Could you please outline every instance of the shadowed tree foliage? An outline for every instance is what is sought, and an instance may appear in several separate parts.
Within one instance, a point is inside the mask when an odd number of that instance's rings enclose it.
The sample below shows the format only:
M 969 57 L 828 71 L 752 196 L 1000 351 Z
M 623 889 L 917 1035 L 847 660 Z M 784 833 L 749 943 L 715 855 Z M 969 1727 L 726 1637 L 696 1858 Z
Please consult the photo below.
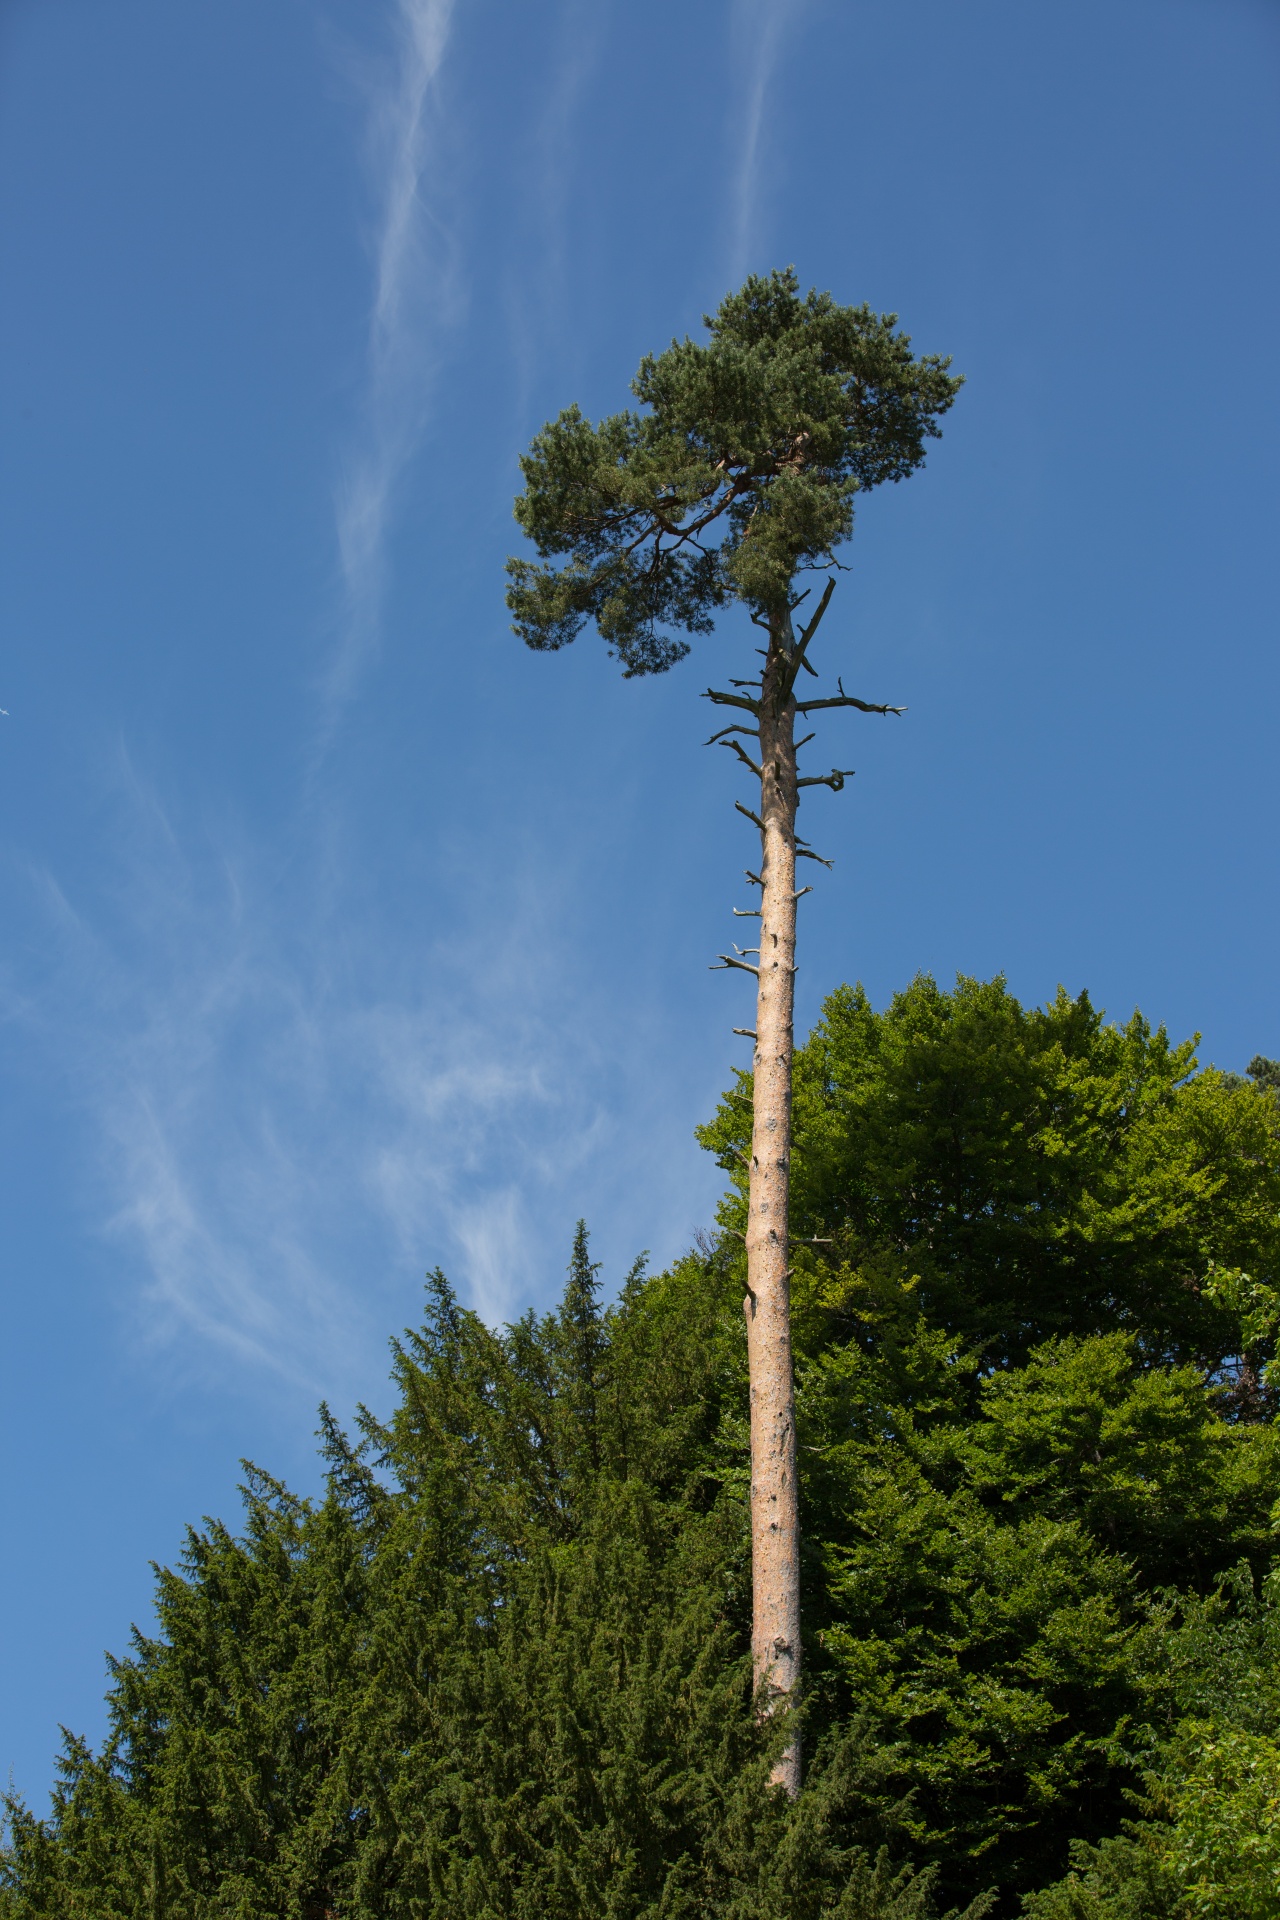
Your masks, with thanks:
M 838 691 L 822 699 L 798 700 L 795 686 L 835 586 L 836 550 L 852 533 L 855 496 L 915 471 L 961 383 L 938 356 L 915 357 L 894 316 L 836 304 L 828 293 L 801 294 L 793 270 L 749 279 L 706 320 L 708 343 L 683 340 L 642 361 L 631 387 L 642 411 L 623 411 L 594 425 L 572 406 L 542 430 L 521 462 L 526 487 L 514 511 L 541 560 L 511 559 L 508 600 L 518 634 L 535 650 L 559 650 L 592 620 L 628 677 L 665 671 L 690 650 L 681 634 L 710 631 L 716 611 L 736 602 L 768 640 L 759 674 L 706 696 L 735 717 L 712 739 L 728 746 L 759 783 L 759 813 L 740 807 L 760 832 L 759 887 L 759 946 L 720 956 L 722 967 L 751 973 L 758 985 L 754 1054 L 745 1273 L 752 1426 L 753 1663 L 762 1703 L 786 1701 L 800 1672 L 800 1577 L 794 1401 L 788 1299 L 788 1248 L 793 988 L 798 858 L 821 858 L 795 834 L 801 788 L 842 789 L 849 769 L 800 778 L 794 720 L 817 709 L 900 712 Z M 826 573 L 825 591 L 799 635 L 791 618 L 808 594 L 800 576 Z M 800 1748 L 792 1744 L 779 1773 L 793 1794 L 800 1784 Z
M 181 1567 L 158 1575 L 158 1628 L 112 1669 L 111 1735 L 101 1754 L 68 1740 L 50 1819 L 42 1823 L 13 1801 L 0 1911 L 12 1916 L 390 1920 L 391 1915 L 551 1920 L 649 1915 L 929 1920 L 935 1875 L 883 1850 L 886 1833 L 902 1830 L 857 1740 L 838 1741 L 800 1809 L 779 1798 L 767 1779 L 786 1728 L 763 1726 L 751 1710 L 742 1424 L 725 1412 L 741 1398 L 741 1337 L 700 1260 L 645 1285 L 634 1271 L 617 1306 L 603 1314 L 582 1227 L 559 1310 L 493 1334 L 433 1276 L 426 1323 L 395 1348 L 396 1408 L 385 1424 L 364 1413 L 355 1446 L 324 1416 L 328 1493 L 314 1504 L 249 1468 L 241 1537 L 214 1523 L 190 1535 Z

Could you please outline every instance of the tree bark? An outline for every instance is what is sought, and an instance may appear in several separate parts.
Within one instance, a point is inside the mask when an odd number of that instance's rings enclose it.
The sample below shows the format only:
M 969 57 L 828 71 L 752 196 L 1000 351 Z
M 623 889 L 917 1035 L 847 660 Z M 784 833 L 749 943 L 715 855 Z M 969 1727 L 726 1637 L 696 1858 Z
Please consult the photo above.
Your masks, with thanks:
M 748 1224 L 746 1233 L 747 1295 L 744 1304 L 748 1337 L 750 1395 L 753 1616 L 752 1647 L 754 1680 L 775 1711 L 794 1699 L 801 1662 L 798 1488 L 789 1293 L 789 1200 L 796 909 L 795 827 L 798 798 L 792 658 L 795 640 L 789 615 L 774 621 L 762 679 L 759 726 L 761 780 L 762 892 Z M 794 1798 L 802 1780 L 798 1731 L 775 1769 L 773 1778 Z

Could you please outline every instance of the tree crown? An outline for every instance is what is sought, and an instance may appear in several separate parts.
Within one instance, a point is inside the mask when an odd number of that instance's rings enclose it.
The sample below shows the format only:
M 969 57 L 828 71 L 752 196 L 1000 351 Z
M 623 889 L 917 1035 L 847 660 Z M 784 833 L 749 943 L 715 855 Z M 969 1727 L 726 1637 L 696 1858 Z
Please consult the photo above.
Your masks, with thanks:
M 664 671 L 689 651 L 676 631 L 709 632 L 714 610 L 737 599 L 766 621 L 789 609 L 797 570 L 833 565 L 835 547 L 852 533 L 854 493 L 905 477 L 919 466 L 962 382 L 938 355 L 913 356 L 909 337 L 895 330 L 897 316 L 837 305 L 827 292 L 802 294 L 793 268 L 750 278 L 705 320 L 711 342 L 674 341 L 664 353 L 643 359 L 631 387 L 646 412 L 627 410 L 593 424 L 573 405 L 544 427 L 521 461 L 526 488 L 515 503 L 515 516 L 544 562 L 566 555 L 560 565 L 511 559 L 507 599 L 516 632 L 535 650 L 555 650 L 571 642 L 591 618 L 628 676 Z

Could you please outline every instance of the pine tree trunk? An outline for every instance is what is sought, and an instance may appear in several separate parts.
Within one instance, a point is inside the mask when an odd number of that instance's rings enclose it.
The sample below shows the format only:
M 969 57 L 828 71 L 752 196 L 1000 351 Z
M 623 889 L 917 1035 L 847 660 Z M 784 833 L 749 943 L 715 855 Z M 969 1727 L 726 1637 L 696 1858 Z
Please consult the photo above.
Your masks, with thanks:
M 752 1144 L 746 1248 L 748 1294 L 744 1304 L 748 1334 L 750 1392 L 753 1615 L 752 1645 L 754 1678 L 781 1707 L 793 1696 L 800 1673 L 799 1521 L 790 1319 L 788 1221 L 791 1124 L 795 931 L 796 926 L 795 827 L 798 800 L 794 696 L 787 682 L 794 639 L 789 616 L 772 629 L 763 676 L 759 731 L 761 756 L 762 890 Z M 773 1776 L 794 1798 L 801 1785 L 801 1753 L 797 1734 Z

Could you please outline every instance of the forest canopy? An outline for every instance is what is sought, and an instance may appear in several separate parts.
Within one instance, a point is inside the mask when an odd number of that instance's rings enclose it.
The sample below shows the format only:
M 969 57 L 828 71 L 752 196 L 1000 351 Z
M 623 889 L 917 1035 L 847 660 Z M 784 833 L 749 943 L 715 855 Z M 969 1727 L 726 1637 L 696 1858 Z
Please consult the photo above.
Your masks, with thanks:
M 395 1345 L 390 1416 L 360 1412 L 350 1435 L 322 1411 L 327 1492 L 312 1502 L 248 1466 L 241 1531 L 207 1521 L 157 1583 L 156 1622 L 110 1670 L 110 1735 L 100 1751 L 68 1736 L 47 1815 L 10 1798 L 0 1914 L 129 1920 L 407 1918 L 918 1920 L 945 1912 L 1091 1920 L 1280 1914 L 1280 1454 L 1276 1434 L 1280 1313 L 1280 1068 L 1258 1058 L 1244 1077 L 1215 1071 L 1140 1017 L 1112 1025 L 1081 995 L 1026 1009 L 1002 982 L 916 980 L 879 1013 L 859 988 L 840 988 L 796 1060 L 792 1273 L 804 1576 L 806 1786 L 795 1804 L 768 1784 L 785 1725 L 752 1712 L 741 1183 L 752 1087 L 742 1075 L 700 1134 L 730 1180 L 716 1232 L 664 1274 L 634 1269 L 608 1305 L 581 1227 L 558 1308 L 490 1330 L 433 1275 L 422 1325 Z

